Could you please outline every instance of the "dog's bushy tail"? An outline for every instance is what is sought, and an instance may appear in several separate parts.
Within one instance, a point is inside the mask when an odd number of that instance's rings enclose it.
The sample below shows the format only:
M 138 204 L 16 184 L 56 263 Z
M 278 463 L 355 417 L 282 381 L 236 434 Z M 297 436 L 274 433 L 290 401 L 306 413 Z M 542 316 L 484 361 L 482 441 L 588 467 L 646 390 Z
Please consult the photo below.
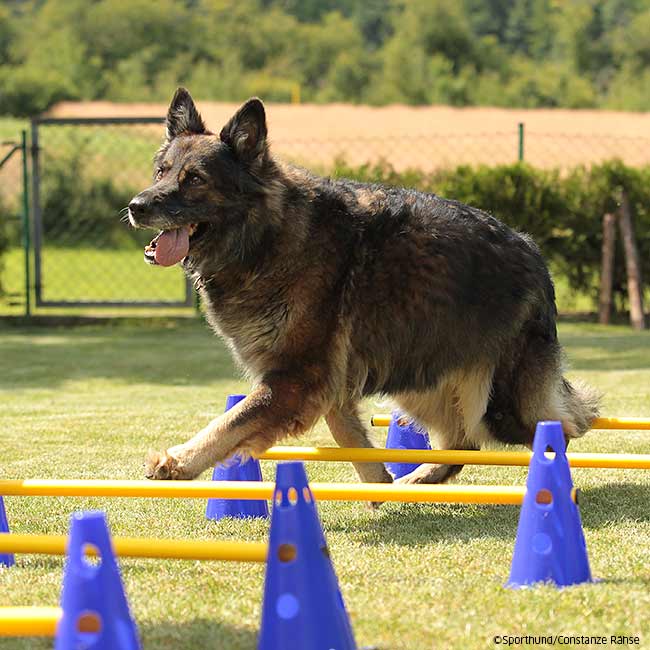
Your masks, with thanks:
M 572 384 L 567 379 L 562 378 L 562 390 L 564 399 L 565 407 L 575 425 L 575 432 L 571 432 L 571 437 L 579 437 L 583 435 L 590 429 L 593 422 L 599 415 L 602 396 L 600 392 L 581 381 L 577 381 Z

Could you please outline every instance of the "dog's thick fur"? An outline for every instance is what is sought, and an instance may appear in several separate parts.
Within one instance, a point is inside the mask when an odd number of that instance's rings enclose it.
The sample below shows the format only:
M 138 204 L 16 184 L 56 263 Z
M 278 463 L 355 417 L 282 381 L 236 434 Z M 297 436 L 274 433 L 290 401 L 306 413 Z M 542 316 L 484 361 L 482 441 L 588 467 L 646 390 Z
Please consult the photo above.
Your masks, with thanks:
M 269 152 L 264 106 L 257 98 L 245 103 L 217 136 L 207 130 L 187 90 L 178 89 L 168 111 L 166 140 L 157 155 L 155 183 L 130 202 L 130 219 L 133 226 L 167 230 L 198 223 L 182 266 L 198 287 L 212 328 L 225 340 L 254 385 L 249 396 L 185 443 L 148 457 L 147 476 L 159 479 L 190 479 L 237 451 L 260 452 L 287 436 L 303 433 L 323 415 L 338 445 L 371 447 L 358 413 L 359 400 L 376 393 L 390 396 L 403 410 L 438 436 L 441 448 L 476 449 L 489 440 L 530 445 L 537 420 L 561 419 L 567 439 L 583 435 L 597 414 L 598 398 L 589 388 L 571 385 L 562 375 L 562 353 L 557 337 L 553 282 L 538 249 L 528 236 L 513 231 L 488 214 L 462 203 L 415 191 L 318 177 L 302 169 L 279 162 Z M 442 482 L 460 471 L 460 466 L 424 465 L 403 480 L 407 482 Z M 363 481 L 391 481 L 382 464 L 355 465 Z

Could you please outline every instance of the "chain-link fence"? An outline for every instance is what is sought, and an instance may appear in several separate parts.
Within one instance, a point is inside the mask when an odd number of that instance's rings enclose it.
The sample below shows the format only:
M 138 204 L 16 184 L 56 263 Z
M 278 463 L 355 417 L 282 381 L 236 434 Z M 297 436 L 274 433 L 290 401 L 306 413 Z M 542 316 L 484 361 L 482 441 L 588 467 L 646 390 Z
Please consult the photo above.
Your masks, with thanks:
M 37 306 L 123 305 L 170 306 L 192 305 L 191 291 L 179 268 L 164 274 L 143 264 L 142 249 L 153 233 L 133 230 L 120 218 L 131 197 L 150 183 L 152 154 L 160 142 L 161 119 L 139 119 L 35 120 L 32 125 L 33 203 L 35 295 Z
M 160 269 L 143 264 L 142 250 L 152 233 L 134 230 L 120 219 L 120 210 L 126 207 L 131 197 L 150 183 L 152 158 L 163 137 L 163 118 L 69 118 L 34 120 L 31 135 L 31 212 L 34 306 L 55 306 L 192 305 L 192 292 L 179 269 Z M 316 127 L 312 138 L 300 140 L 280 138 L 271 142 L 275 155 L 321 173 L 330 174 L 341 160 L 347 169 L 367 165 L 385 164 L 400 172 L 410 169 L 426 174 L 460 165 L 486 165 L 509 164 L 521 159 L 536 167 L 568 169 L 577 165 L 588 165 L 616 158 L 631 166 L 650 165 L 650 137 L 617 135 L 542 133 L 514 123 L 511 130 L 494 132 L 401 134 L 361 137 L 319 136 Z M 20 216 L 23 209 L 23 172 L 19 155 L 13 156 L 0 170 L 0 262 L 5 268 L 0 273 L 0 313 L 12 313 L 25 307 L 26 269 Z M 20 139 L 0 147 L 0 160 Z

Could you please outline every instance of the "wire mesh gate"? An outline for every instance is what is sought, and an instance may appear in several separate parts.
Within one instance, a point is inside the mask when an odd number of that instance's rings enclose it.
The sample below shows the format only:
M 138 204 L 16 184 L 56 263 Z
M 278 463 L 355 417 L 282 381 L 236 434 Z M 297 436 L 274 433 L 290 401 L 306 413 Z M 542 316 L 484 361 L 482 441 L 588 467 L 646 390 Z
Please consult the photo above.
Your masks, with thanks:
M 192 306 L 193 289 L 180 268 L 162 269 L 146 265 L 143 260 L 143 247 L 153 236 L 154 232 L 134 230 L 120 218 L 120 210 L 126 207 L 132 197 L 151 183 L 152 156 L 161 142 L 163 118 L 39 118 L 32 121 L 32 198 L 34 238 L 34 290 L 36 307 L 119 307 L 123 306 L 166 307 Z
M 31 287 L 28 173 L 28 150 L 27 131 L 22 130 L 20 141 L 0 141 L 1 154 L 0 158 L 0 308 L 1 312 L 16 313 L 18 308 L 26 316 L 30 316 L 31 302 L 30 295 Z

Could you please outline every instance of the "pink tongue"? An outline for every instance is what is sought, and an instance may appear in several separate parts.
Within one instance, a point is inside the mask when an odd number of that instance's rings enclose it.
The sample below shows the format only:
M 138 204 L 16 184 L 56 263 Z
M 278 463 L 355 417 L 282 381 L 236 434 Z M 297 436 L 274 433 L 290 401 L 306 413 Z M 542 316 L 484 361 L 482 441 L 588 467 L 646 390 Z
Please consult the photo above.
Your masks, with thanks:
M 164 231 L 156 241 L 154 256 L 157 263 L 163 266 L 171 266 L 181 261 L 189 253 L 189 225 L 174 230 Z

